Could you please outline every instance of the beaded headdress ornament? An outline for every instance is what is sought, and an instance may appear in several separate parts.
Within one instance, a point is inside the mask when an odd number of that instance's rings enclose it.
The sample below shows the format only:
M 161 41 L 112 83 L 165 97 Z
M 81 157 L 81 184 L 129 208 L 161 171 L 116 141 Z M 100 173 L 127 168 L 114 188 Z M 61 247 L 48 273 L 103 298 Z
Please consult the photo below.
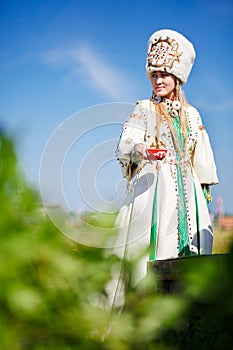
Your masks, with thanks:
M 160 30 L 152 34 L 148 42 L 147 49 L 146 71 L 149 78 L 150 78 L 152 73 L 156 71 L 165 71 L 168 73 L 172 74 L 178 78 L 183 85 L 186 82 L 192 68 L 193 63 L 195 58 L 195 51 L 191 42 L 186 39 L 183 35 L 175 31 L 166 29 L 167 30 Z

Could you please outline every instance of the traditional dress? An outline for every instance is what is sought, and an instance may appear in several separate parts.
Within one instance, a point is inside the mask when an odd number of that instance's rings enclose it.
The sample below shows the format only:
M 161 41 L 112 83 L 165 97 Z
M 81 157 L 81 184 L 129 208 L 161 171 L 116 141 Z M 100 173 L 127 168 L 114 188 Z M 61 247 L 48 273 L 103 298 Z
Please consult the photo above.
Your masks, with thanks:
M 186 103 L 180 86 L 186 83 L 195 59 L 195 50 L 191 42 L 181 34 L 175 31 L 167 29 L 162 29 L 152 34 L 148 41 L 147 47 L 146 74 L 152 83 L 153 91 L 153 99 L 138 101 L 133 111 L 124 125 L 116 152 L 124 175 L 128 182 L 129 192 L 116 220 L 116 226 L 120 229 L 114 244 L 114 251 L 123 261 L 136 259 L 137 263 L 131 276 L 131 284 L 136 285 L 147 274 L 147 261 L 152 260 L 161 260 L 191 255 L 206 254 L 211 254 L 212 250 L 213 234 L 207 205 L 206 196 L 209 186 L 218 183 L 214 159 L 209 139 L 197 110 Z M 121 268 L 115 272 L 112 281 L 109 285 L 109 289 L 113 306 L 123 306 L 124 300 L 124 263 Z M 150 148 L 154 143 L 163 147 L 167 152 L 165 157 L 161 160 L 151 161 L 137 158 L 136 145 L 144 142 Z M 170 91 L 165 78 L 153 76 L 157 72 L 172 76 L 176 79 L 174 90 Z M 173 101 L 167 100 L 172 97 Z
M 202 124 L 201 118 L 197 110 L 190 105 L 184 109 L 187 121 L 187 137 L 186 144 L 184 144 L 184 137 L 180 130 L 180 120 L 179 115 L 172 118 L 172 123 L 176 133 L 179 146 L 179 152 L 175 146 L 174 139 L 167 121 L 164 117 L 159 128 L 156 124 L 155 106 L 151 100 L 142 100 L 137 102 L 136 106 L 123 127 L 116 153 L 124 176 L 128 180 L 129 192 L 116 220 L 116 224 L 119 228 L 119 233 L 115 243 L 114 253 L 123 259 L 133 260 L 143 252 L 144 256 L 140 259 L 134 275 L 132 283 L 137 284 L 146 274 L 148 261 L 175 258 L 195 254 L 211 254 L 212 248 L 213 234 L 206 199 L 201 184 L 209 185 L 218 184 L 214 159 L 208 135 Z M 158 138 L 160 142 L 168 152 L 163 160 L 150 161 L 142 159 L 137 159 L 134 155 L 134 146 L 139 143 L 146 143 L 149 147 Z

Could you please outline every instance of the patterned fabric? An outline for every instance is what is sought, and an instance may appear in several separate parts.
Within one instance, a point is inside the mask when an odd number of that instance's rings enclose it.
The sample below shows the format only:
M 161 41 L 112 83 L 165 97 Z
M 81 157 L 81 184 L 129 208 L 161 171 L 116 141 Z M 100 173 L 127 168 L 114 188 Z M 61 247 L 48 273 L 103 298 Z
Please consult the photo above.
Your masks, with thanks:
M 182 170 L 181 165 L 177 165 L 177 172 L 178 194 L 178 253 L 179 256 L 186 255 L 190 255 L 189 244 L 188 230 L 187 219 L 187 211 L 184 193 L 185 193 Z M 176 132 L 178 140 L 179 145 L 181 152 L 184 151 L 184 136 L 181 132 L 181 127 L 179 115 L 176 116 L 178 117 L 172 118 L 172 122 Z M 181 156 L 179 152 L 176 152 L 176 159 L 179 163 L 181 160 Z
M 160 38 L 154 41 L 151 47 L 147 57 L 148 65 L 149 67 L 151 65 L 155 67 L 159 67 L 163 66 L 165 67 L 172 68 L 174 61 L 178 61 L 179 63 L 179 56 L 182 54 L 178 54 L 178 43 L 174 40 L 170 39 L 167 37 L 163 38 Z
M 147 49 L 146 66 L 146 72 L 149 79 L 151 78 L 151 74 L 156 71 L 165 71 L 168 73 L 172 74 L 180 80 L 182 84 L 185 84 L 187 80 L 193 65 L 195 57 L 195 51 L 193 46 L 191 42 L 180 33 L 173 30 L 165 29 L 163 30 L 159 30 L 152 34 L 148 41 Z
M 190 256 L 188 229 L 187 220 L 187 211 L 184 193 L 185 193 L 181 164 L 177 166 L 177 174 L 178 194 L 177 198 L 178 214 L 178 228 L 177 232 L 178 238 L 177 237 L 178 245 L 178 256 Z M 153 213 L 152 220 L 151 237 L 150 246 L 150 260 L 156 260 L 156 243 L 157 217 L 156 219 L 157 213 L 157 185 L 156 187 L 154 201 Z M 184 136 L 181 132 L 181 127 L 179 115 L 177 113 L 177 117 L 171 119 L 177 136 L 180 150 L 182 153 L 184 150 Z M 180 163 L 181 159 L 181 154 L 177 150 L 176 155 L 176 160 L 178 164 Z M 186 131 L 189 133 L 189 130 Z
M 114 253 L 123 259 L 134 259 L 143 255 L 138 264 L 138 268 L 135 274 L 135 284 L 146 275 L 147 260 L 161 260 L 173 258 L 177 258 L 182 255 L 195 254 L 211 254 L 213 235 L 206 200 L 203 194 L 201 184 L 209 185 L 218 183 L 213 155 L 206 130 L 201 128 L 202 120 L 197 110 L 191 106 L 184 109 L 187 119 L 188 133 L 186 143 L 186 151 L 181 155 L 176 149 L 171 131 L 167 121 L 163 119 L 158 133 L 154 104 L 149 100 L 138 101 L 132 113 L 124 124 L 116 152 L 123 174 L 131 188 L 119 212 L 116 222 L 119 232 L 115 242 Z M 160 141 L 168 151 L 164 159 L 156 162 L 134 158 L 134 146 L 140 142 L 150 146 L 158 135 Z M 180 131 L 179 118 L 174 118 L 173 123 L 181 150 L 183 150 L 184 138 Z M 199 212 L 197 225 L 197 207 Z M 200 161 L 205 158 L 205 162 Z

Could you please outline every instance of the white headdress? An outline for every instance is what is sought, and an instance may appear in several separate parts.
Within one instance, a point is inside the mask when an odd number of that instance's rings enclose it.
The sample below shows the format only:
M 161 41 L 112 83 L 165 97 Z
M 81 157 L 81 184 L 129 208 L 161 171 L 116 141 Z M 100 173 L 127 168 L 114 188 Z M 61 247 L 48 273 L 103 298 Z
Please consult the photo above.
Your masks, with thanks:
M 150 79 L 152 73 L 156 71 L 165 71 L 176 76 L 180 80 L 182 84 L 185 84 L 192 68 L 195 58 L 195 51 L 193 46 L 191 42 L 186 39 L 183 35 L 173 30 L 166 29 L 164 30 L 159 30 L 152 34 L 148 41 L 147 50 L 147 54 L 146 69 L 147 75 Z

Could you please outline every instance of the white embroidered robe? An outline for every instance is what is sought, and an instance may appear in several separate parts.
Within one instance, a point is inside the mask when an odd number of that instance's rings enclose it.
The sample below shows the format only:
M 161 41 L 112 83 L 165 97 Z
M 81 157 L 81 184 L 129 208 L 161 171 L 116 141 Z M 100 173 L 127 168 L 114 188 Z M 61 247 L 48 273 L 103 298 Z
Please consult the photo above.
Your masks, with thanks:
M 133 278 L 133 284 L 137 284 L 146 274 L 149 257 L 149 249 L 151 237 L 152 214 L 156 200 L 156 260 L 178 258 L 178 196 L 177 173 L 176 154 L 170 129 L 165 119 L 161 125 L 159 133 L 160 139 L 168 151 L 164 160 L 152 162 L 143 160 L 137 163 L 132 163 L 132 154 L 134 145 L 140 143 L 151 144 L 157 135 L 155 109 L 153 103 L 149 100 L 142 100 L 137 102 L 135 108 L 124 125 L 117 149 L 117 153 L 124 176 L 128 181 L 132 181 L 132 189 L 127 196 L 124 204 L 120 210 L 116 222 L 117 227 L 119 227 L 119 233 L 115 243 L 114 253 L 123 259 L 134 259 L 142 252 L 146 253 L 139 262 Z M 187 153 L 181 164 L 182 173 L 188 225 L 189 247 L 192 254 L 211 254 L 213 235 L 206 201 L 200 184 L 214 185 L 218 183 L 215 164 L 212 150 L 206 130 L 202 126 L 202 120 L 197 110 L 190 106 L 185 108 L 189 130 L 189 135 L 187 139 Z

